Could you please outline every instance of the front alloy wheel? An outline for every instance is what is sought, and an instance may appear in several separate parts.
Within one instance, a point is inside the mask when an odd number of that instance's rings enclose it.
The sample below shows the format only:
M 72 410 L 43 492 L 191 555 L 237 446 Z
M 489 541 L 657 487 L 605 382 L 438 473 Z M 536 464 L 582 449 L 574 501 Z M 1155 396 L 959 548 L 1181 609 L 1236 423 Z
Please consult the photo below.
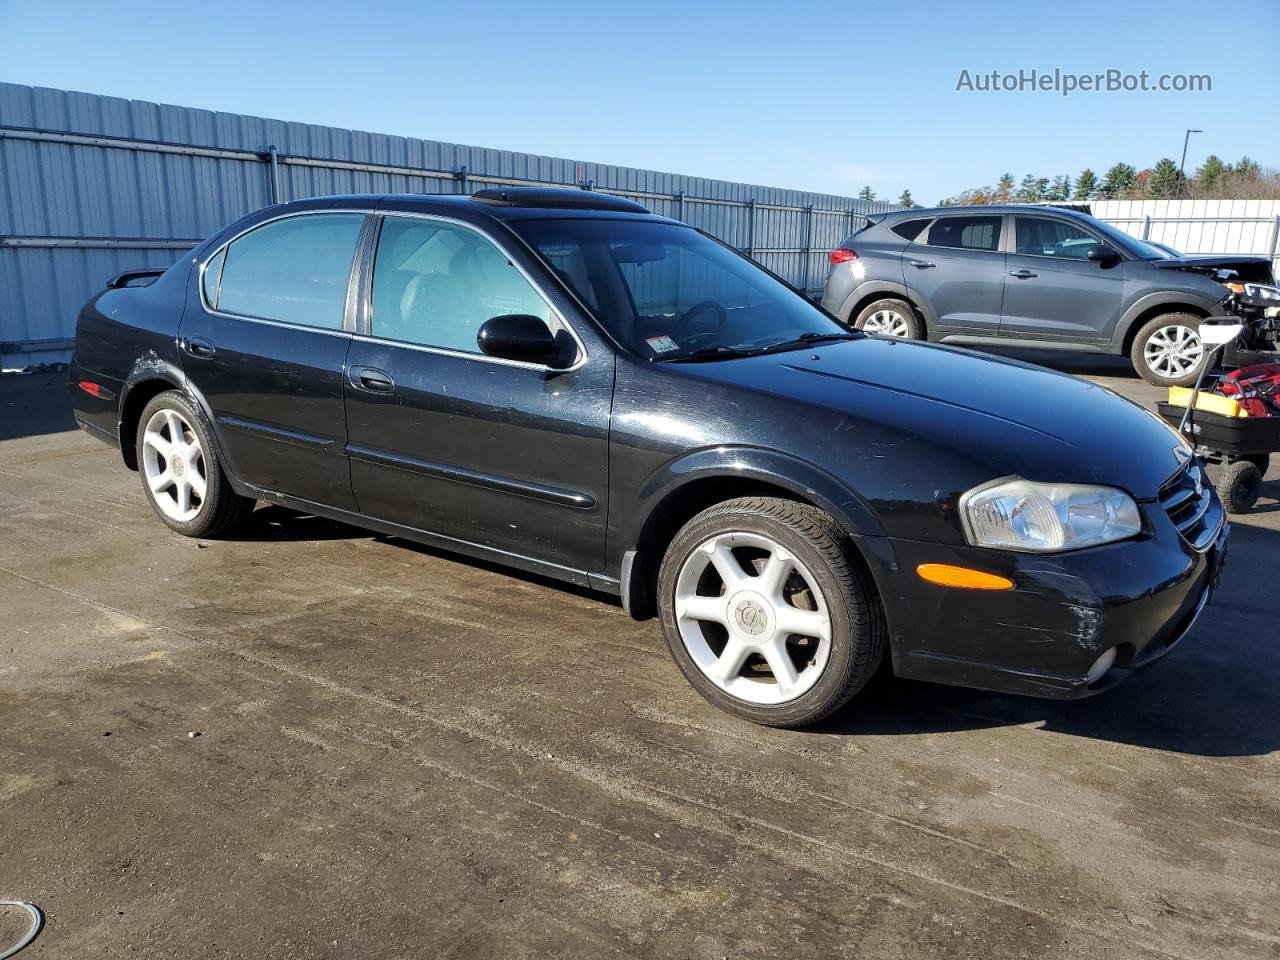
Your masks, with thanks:
M 1159 386 L 1190 386 L 1195 382 L 1208 358 L 1199 333 L 1199 319 L 1189 314 L 1168 314 L 1153 319 L 1139 330 L 1134 340 L 1131 357 L 1136 370 L 1145 380 Z
M 681 638 L 691 658 L 704 675 L 726 693 L 753 704 L 778 704 L 794 700 L 812 688 L 824 669 L 831 648 L 831 625 L 826 602 L 811 572 L 780 544 L 766 536 L 744 532 L 716 534 L 699 545 L 685 561 L 676 582 L 675 609 Z M 744 567 L 742 557 L 746 556 L 751 569 Z
M 806 504 L 776 498 L 745 497 L 712 506 L 689 521 L 673 539 L 663 559 L 658 585 L 661 622 L 668 647 L 687 680 L 712 703 L 736 715 L 761 724 L 790 727 L 809 725 L 836 710 L 866 684 L 881 659 L 886 637 L 874 590 L 856 561 L 849 536 L 823 511 Z

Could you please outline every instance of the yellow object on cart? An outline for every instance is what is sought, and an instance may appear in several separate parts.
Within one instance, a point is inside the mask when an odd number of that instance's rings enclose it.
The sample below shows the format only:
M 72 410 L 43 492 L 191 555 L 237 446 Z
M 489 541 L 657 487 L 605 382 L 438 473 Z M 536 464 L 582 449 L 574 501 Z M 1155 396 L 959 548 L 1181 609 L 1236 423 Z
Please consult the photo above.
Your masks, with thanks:
M 1248 416 L 1248 411 L 1234 399 L 1220 394 L 1201 392 L 1196 396 L 1195 409 L 1228 417 L 1243 418 Z M 1186 407 L 1190 402 L 1193 390 L 1185 387 L 1170 386 L 1168 402 L 1172 405 Z

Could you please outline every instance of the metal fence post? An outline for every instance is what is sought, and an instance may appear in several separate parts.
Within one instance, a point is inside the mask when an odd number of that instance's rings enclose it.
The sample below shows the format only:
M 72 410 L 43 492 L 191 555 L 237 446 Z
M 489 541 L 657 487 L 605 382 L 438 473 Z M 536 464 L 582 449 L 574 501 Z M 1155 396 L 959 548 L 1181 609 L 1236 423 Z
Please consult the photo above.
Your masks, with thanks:
M 1273 261 L 1273 271 L 1275 266 L 1274 262 L 1280 253 L 1280 214 L 1274 218 L 1270 244 L 1270 256 Z
M 685 196 L 683 191 L 679 191 L 673 195 L 673 199 L 676 205 L 676 211 L 675 218 L 684 222 L 684 198 Z
M 809 205 L 805 210 L 806 217 L 805 238 L 803 257 L 803 279 L 801 288 L 806 294 L 809 286 L 812 252 L 813 205 Z
M 462 165 L 455 171 L 455 175 L 459 183 L 459 193 L 464 194 L 468 193 L 468 181 L 469 173 L 467 165 Z
M 752 198 L 747 204 L 748 209 L 747 252 L 748 257 L 754 258 L 755 246 L 754 238 L 755 236 L 755 221 L 756 199 Z
M 1149 239 L 1151 224 L 1151 219 L 1150 215 L 1144 215 L 1142 228 L 1141 239 L 1145 240 Z
M 269 168 L 269 196 L 272 204 L 280 203 L 282 198 L 278 152 L 275 145 L 269 145 L 267 153 Z

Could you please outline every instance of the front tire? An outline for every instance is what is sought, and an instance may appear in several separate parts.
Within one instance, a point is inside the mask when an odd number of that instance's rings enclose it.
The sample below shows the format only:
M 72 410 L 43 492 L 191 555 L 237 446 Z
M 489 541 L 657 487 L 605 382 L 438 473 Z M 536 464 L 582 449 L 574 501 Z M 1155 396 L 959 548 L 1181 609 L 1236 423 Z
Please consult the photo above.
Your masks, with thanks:
M 664 636 L 675 661 L 692 686 L 710 702 L 736 716 L 764 725 L 793 728 L 809 725 L 834 712 L 859 691 L 873 675 L 883 655 L 886 633 L 875 592 L 853 561 L 848 537 L 827 514 L 811 506 L 777 498 L 747 497 L 709 507 L 686 524 L 668 546 L 659 574 L 659 612 Z
M 219 464 L 211 433 L 201 412 L 183 393 L 173 390 L 156 395 L 146 406 L 139 419 L 136 436 L 137 463 L 145 494 L 153 509 L 163 522 L 173 530 L 189 537 L 215 537 L 244 520 L 253 510 L 256 501 L 237 495 Z
M 1132 344 L 1130 357 L 1136 372 L 1146 381 L 1158 386 L 1193 386 L 1208 360 L 1209 351 L 1205 350 L 1199 334 L 1200 318 L 1188 313 L 1169 313 L 1153 318 L 1141 327 Z
M 903 300 L 895 298 L 884 298 L 870 303 L 859 312 L 854 323 L 856 329 L 869 333 L 905 339 L 918 340 L 922 338 L 922 328 L 919 320 L 910 304 Z

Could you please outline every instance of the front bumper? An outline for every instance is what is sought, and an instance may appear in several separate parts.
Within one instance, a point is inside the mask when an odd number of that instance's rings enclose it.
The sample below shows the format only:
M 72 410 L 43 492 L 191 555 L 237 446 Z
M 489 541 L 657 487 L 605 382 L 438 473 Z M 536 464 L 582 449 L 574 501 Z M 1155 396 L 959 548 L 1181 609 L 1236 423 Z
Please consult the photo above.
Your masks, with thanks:
M 1187 635 L 1210 599 L 1221 575 L 1230 528 L 1215 499 L 1216 534 L 1202 552 L 1185 542 L 1157 504 L 1146 507 L 1148 531 L 1134 540 L 1058 555 L 1033 555 L 890 539 L 890 568 L 876 571 L 890 628 L 894 671 L 902 677 L 1057 699 L 1081 698 L 1105 690 L 1166 655 Z M 923 582 L 913 572 L 920 563 L 947 563 L 989 571 L 1013 579 L 1015 589 L 999 592 L 956 589 Z M 1101 655 L 1115 647 L 1116 665 L 1092 683 L 1086 674 Z

